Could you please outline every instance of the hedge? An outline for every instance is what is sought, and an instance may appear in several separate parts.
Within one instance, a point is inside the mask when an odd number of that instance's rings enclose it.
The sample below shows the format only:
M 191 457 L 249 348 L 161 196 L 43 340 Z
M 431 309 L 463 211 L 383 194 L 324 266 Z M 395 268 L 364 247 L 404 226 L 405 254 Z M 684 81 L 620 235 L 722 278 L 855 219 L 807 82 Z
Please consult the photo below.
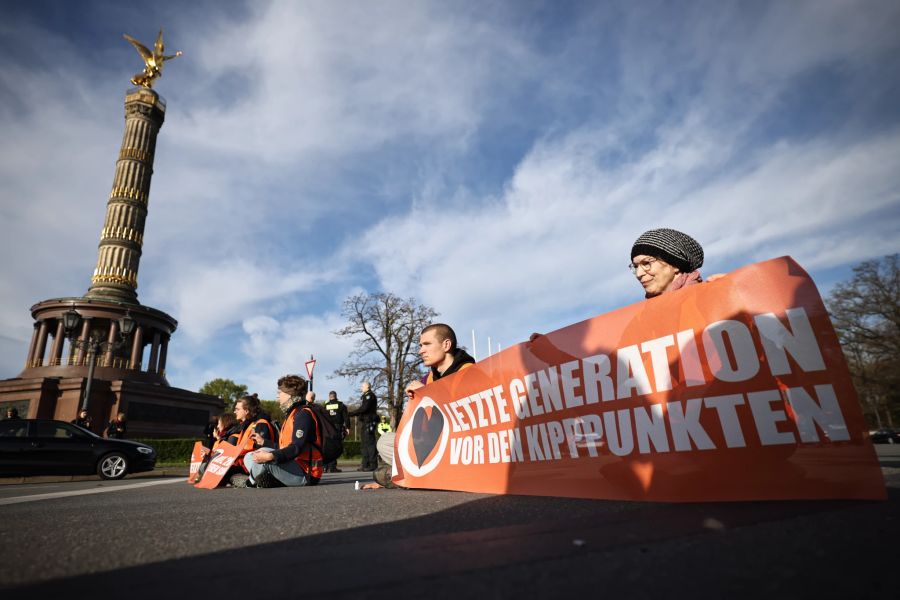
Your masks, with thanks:
M 198 439 L 194 438 L 189 438 L 185 439 L 135 439 L 134 441 L 151 446 L 157 451 L 157 462 L 162 463 L 188 463 L 195 443 Z M 350 440 L 344 440 L 344 452 L 341 458 L 351 458 L 361 456 L 361 442 Z

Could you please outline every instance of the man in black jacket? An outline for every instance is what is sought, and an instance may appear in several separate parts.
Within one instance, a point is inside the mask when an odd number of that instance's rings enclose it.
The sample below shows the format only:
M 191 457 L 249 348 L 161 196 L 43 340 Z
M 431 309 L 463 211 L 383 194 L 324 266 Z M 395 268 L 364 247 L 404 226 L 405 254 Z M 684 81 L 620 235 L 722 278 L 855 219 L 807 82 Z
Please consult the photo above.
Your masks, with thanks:
M 324 406 L 330 420 L 340 435 L 342 440 L 346 436 L 348 423 L 348 410 L 345 404 L 337 399 L 337 395 L 335 391 L 331 391 L 327 401 Z M 337 466 L 336 460 L 324 465 L 325 471 L 333 473 L 342 471 Z
M 361 386 L 361 403 L 358 409 L 348 413 L 348 417 L 358 417 L 361 427 L 362 464 L 359 470 L 364 471 L 374 471 L 378 465 L 377 461 L 375 432 L 377 419 L 377 398 L 371 390 L 370 382 L 363 382 Z
M 407 395 L 411 398 L 416 390 L 432 382 L 470 367 L 475 361 L 466 351 L 458 347 L 455 333 L 451 327 L 442 323 L 430 324 L 423 330 L 420 336 L 419 354 L 422 358 L 424 365 L 430 370 L 421 379 L 410 382 L 405 389 Z M 376 482 L 364 485 L 362 489 L 376 489 L 382 487 L 397 487 L 391 481 L 393 454 L 396 432 L 382 434 L 377 444 L 378 453 L 386 464 L 376 470 L 373 476 Z

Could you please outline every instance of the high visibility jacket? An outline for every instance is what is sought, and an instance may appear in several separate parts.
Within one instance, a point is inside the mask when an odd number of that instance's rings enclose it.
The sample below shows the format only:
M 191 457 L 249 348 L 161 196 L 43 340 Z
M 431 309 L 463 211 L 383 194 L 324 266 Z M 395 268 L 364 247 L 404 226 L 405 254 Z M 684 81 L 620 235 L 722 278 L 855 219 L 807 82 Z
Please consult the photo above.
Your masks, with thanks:
M 248 452 L 252 452 L 255 448 L 255 444 L 251 436 L 258 425 L 263 424 L 267 427 L 269 434 L 268 439 L 275 440 L 275 430 L 269 421 L 264 418 L 260 418 L 245 428 L 241 433 L 235 445 L 241 449 L 240 455 L 235 460 L 235 464 L 243 468 L 245 472 L 248 472 L 243 462 L 243 458 Z
M 312 419 L 315 426 L 315 433 L 312 439 L 308 439 L 298 456 L 294 460 L 308 477 L 317 481 L 321 478 L 324 471 L 324 466 L 320 449 L 322 445 L 322 435 L 320 426 L 313 411 L 307 407 L 303 406 L 298 408 L 294 408 L 284 422 L 279 437 L 279 447 L 283 448 L 293 443 L 294 421 L 299 410 L 307 411 Z
M 261 418 L 252 423 L 242 431 L 240 436 L 236 445 L 241 448 L 241 454 L 242 456 L 248 452 L 254 450 L 254 442 L 251 435 L 256 429 L 258 425 L 263 424 L 267 427 L 269 434 L 269 439 L 274 441 L 275 437 L 275 432 L 273 426 L 265 418 Z
M 393 431 L 389 423 L 383 422 L 378 424 L 377 429 L 377 433 L 378 431 L 379 435 Z

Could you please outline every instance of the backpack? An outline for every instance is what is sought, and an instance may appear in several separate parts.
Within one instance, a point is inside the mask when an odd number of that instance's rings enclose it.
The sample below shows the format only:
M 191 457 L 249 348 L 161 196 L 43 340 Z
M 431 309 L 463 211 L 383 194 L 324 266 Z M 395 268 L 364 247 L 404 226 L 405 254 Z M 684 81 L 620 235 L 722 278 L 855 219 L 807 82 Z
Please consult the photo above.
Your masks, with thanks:
M 319 450 L 322 455 L 324 465 L 336 460 L 343 452 L 343 445 L 342 434 L 331 421 L 328 413 L 322 405 L 315 403 L 308 403 L 303 407 L 310 409 L 320 431 L 322 440 L 322 444 Z

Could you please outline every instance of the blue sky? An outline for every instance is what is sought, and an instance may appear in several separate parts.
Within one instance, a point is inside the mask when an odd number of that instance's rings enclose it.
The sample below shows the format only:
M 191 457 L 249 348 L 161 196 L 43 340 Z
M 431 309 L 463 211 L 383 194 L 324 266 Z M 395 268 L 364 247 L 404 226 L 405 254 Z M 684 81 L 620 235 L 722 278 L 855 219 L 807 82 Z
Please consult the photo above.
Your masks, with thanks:
M 625 267 L 632 242 L 646 228 L 671 227 L 691 233 L 706 249 L 705 273 L 721 272 L 788 253 L 810 271 L 823 293 L 849 276 L 852 264 L 900 251 L 900 5 L 892 0 L 806 2 L 302 2 L 2 2 L 0 89 L 0 377 L 14 377 L 22 368 L 31 332 L 29 306 L 43 299 L 83 294 L 89 285 L 123 126 L 123 100 L 129 78 L 143 65 L 123 32 L 149 45 L 163 26 L 168 51 L 183 50 L 154 87 L 168 101 L 167 119 L 160 133 L 139 280 L 139 300 L 180 320 L 167 360 L 170 383 L 192 390 L 216 376 L 233 379 L 270 398 L 278 375 L 302 371 L 305 358 L 316 353 L 318 390 L 335 389 L 344 400 L 357 394 L 353 382 L 326 378 L 346 357 L 352 346 L 331 333 L 343 324 L 339 305 L 358 291 L 388 291 L 432 305 L 469 346 L 474 328 L 479 358 L 487 353 L 487 337 L 502 347 L 639 300 L 643 292 Z

